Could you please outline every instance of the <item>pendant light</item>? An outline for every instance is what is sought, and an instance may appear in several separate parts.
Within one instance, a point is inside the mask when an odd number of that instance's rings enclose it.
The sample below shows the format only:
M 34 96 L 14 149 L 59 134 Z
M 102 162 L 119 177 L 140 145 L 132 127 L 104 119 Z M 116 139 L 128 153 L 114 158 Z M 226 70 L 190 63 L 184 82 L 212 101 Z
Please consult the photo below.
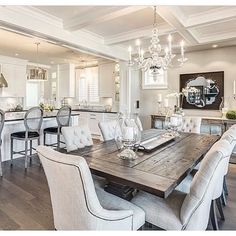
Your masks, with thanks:
M 28 77 L 28 80 L 35 81 L 47 81 L 47 70 L 42 68 L 38 66 L 38 51 L 40 43 L 38 42 L 34 43 L 36 44 L 37 50 L 36 54 L 37 58 L 37 66 L 35 68 L 31 69 L 30 68 L 30 73 Z
M 2 66 L 1 64 L 1 68 L 0 79 L 0 88 L 8 87 L 8 84 L 5 78 L 2 73 Z

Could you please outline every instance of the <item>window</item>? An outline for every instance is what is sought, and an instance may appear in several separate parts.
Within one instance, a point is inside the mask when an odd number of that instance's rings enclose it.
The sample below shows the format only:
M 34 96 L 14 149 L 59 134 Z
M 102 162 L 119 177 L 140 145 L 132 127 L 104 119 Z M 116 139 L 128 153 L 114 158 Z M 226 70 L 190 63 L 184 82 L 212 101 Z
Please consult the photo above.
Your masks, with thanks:
M 159 72 L 161 73 L 155 76 L 152 75 L 150 70 L 147 71 L 142 73 L 142 88 L 145 89 L 167 89 L 167 72 L 162 69 L 159 70 Z
M 89 67 L 91 68 L 80 69 L 76 71 L 77 83 L 78 81 L 77 85 L 78 99 L 80 102 L 85 100 L 90 103 L 99 103 L 99 94 L 98 67 Z

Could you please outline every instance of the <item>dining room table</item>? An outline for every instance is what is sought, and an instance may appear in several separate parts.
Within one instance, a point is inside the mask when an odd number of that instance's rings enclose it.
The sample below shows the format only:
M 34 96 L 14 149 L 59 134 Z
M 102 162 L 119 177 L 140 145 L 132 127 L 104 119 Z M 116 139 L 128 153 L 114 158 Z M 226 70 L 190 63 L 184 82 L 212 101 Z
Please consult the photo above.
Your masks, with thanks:
M 120 150 L 118 150 L 115 140 L 100 142 L 91 146 L 76 150 L 68 153 L 69 154 L 83 156 L 87 162 L 92 173 L 104 177 L 109 181 L 118 183 L 129 186 L 136 189 L 145 191 L 163 198 L 167 198 L 171 193 L 202 159 L 211 147 L 221 136 L 216 135 L 189 133 L 179 133 L 181 134 L 168 142 L 155 148 L 151 151 L 140 150 L 136 151 L 137 158 L 134 160 L 126 160 L 119 157 Z M 157 138 L 162 136 L 168 131 L 157 129 L 143 130 L 141 136 L 141 142 L 157 137 Z

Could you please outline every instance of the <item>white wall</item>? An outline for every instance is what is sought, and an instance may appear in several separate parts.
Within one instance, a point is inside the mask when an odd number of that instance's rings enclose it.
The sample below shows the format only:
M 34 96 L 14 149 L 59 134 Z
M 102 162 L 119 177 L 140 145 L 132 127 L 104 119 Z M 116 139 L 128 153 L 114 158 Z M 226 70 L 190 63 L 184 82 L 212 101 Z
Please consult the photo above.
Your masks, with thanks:
M 188 62 L 184 66 L 180 68 L 176 68 L 168 69 L 168 84 L 169 88 L 179 92 L 179 75 L 186 73 L 192 73 L 216 71 L 224 71 L 224 96 L 227 97 L 232 96 L 233 90 L 233 80 L 236 79 L 236 47 L 226 47 L 228 48 L 223 48 L 208 50 L 187 53 L 186 56 L 188 58 Z M 157 113 L 157 94 L 162 93 L 164 97 L 170 91 L 166 90 L 142 90 L 141 88 L 140 93 L 140 116 L 142 121 L 145 128 L 150 128 L 151 124 L 151 120 L 150 115 Z M 219 111 L 193 110 L 185 110 L 185 115 L 211 116 L 219 116 L 221 115 Z M 232 107 L 236 107 L 236 102 L 232 102 L 231 105 Z M 174 101 L 170 101 L 174 106 Z

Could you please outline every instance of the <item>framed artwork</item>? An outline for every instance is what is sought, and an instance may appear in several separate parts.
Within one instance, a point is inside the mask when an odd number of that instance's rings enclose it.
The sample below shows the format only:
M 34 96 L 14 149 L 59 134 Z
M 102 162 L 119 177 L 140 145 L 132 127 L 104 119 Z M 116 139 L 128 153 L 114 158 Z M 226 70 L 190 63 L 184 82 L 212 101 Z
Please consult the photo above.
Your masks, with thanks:
M 160 72 L 159 74 L 154 76 L 151 74 L 151 70 L 145 71 L 147 72 L 142 72 L 142 89 L 167 89 L 167 71 L 165 71 L 162 69 L 160 69 L 159 72 Z
M 224 71 L 218 71 L 216 72 L 206 72 L 198 73 L 184 74 L 180 74 L 180 93 L 185 89 L 185 96 L 182 97 L 182 109 L 194 109 L 215 110 L 219 110 L 220 105 L 222 101 L 222 97 L 224 97 Z

